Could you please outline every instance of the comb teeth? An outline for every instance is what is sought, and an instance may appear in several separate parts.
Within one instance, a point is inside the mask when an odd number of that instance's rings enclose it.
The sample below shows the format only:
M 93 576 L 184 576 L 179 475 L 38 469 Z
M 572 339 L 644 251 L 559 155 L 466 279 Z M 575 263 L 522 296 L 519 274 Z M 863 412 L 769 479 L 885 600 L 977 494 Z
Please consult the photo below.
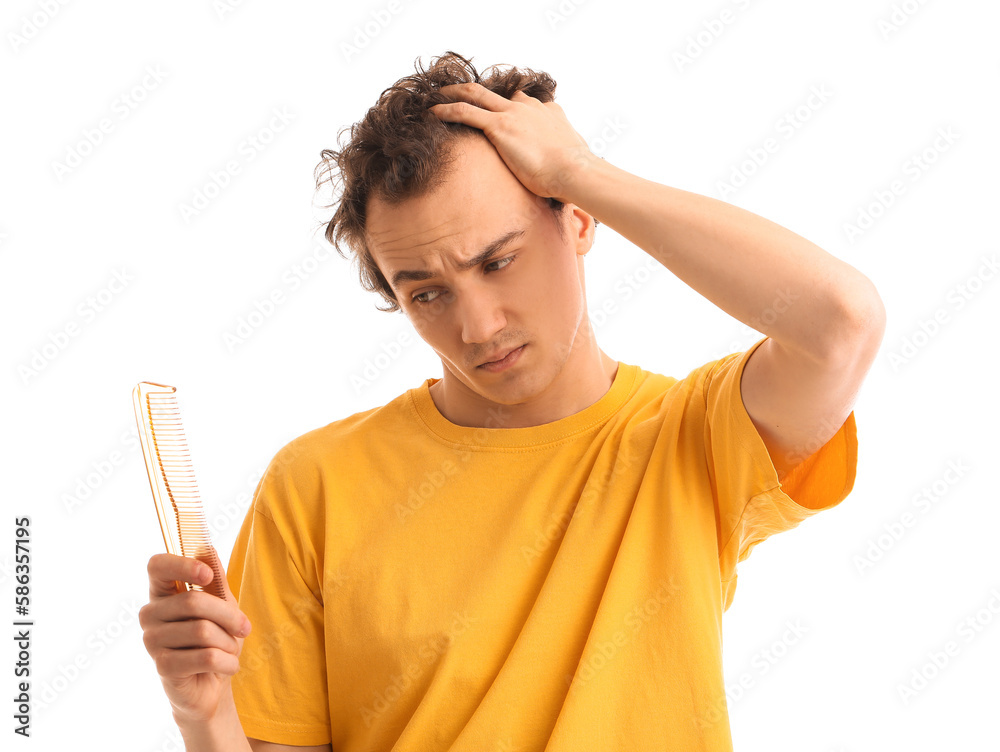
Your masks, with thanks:
M 157 460 L 178 526 L 185 534 L 180 536 L 181 555 L 193 557 L 204 554 L 208 535 L 189 451 L 181 420 L 175 393 L 154 393 L 147 393 L 147 408 Z
M 224 599 L 221 565 L 212 546 L 177 402 L 174 387 L 142 381 L 133 391 L 133 400 L 151 487 L 168 553 L 197 559 L 209 565 L 215 574 L 212 582 L 204 589 Z M 186 588 L 202 590 L 202 586 L 185 583 Z

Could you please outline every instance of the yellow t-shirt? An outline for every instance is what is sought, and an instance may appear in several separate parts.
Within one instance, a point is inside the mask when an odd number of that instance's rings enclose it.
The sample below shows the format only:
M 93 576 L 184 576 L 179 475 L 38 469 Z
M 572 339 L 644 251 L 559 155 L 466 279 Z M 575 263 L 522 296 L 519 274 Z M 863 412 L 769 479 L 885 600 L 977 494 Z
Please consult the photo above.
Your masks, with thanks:
M 253 625 L 231 686 L 247 736 L 290 745 L 331 744 L 337 752 L 430 751 L 732 750 L 722 665 L 722 615 L 734 597 L 737 566 L 758 542 L 844 500 L 854 485 L 858 442 L 853 411 L 835 436 L 781 482 L 743 405 L 739 384 L 745 362 L 763 339 L 749 349 L 703 365 L 680 381 L 621 362 L 610 390 L 589 408 L 545 425 L 513 429 L 460 427 L 442 417 L 429 394 L 432 378 L 388 403 L 307 433 L 286 445 L 268 466 L 236 541 L 227 572 L 231 586 Z

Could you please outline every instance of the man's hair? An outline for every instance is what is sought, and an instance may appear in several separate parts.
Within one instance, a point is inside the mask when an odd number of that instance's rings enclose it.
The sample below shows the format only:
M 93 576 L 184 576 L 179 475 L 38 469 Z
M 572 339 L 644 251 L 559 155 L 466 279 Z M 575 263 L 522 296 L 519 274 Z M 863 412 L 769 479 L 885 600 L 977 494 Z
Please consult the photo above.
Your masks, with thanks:
M 383 92 L 361 121 L 350 127 L 350 141 L 339 151 L 324 149 L 315 171 L 317 190 L 325 183 L 340 187 L 339 198 L 326 208 L 337 207 L 325 230 L 325 237 L 345 259 L 341 244 L 345 244 L 354 255 L 363 289 L 380 293 L 389 305 L 379 311 L 392 312 L 401 310 L 393 290 L 376 264 L 366 240 L 366 209 L 371 196 L 391 206 L 432 193 L 445 180 L 455 159 L 454 147 L 459 139 L 477 135 L 486 138 L 481 130 L 464 124 L 439 120 L 427 107 L 452 101 L 438 89 L 449 84 L 475 82 L 508 99 L 520 90 L 544 103 L 553 101 L 556 83 L 547 73 L 513 67 L 504 71 L 494 64 L 479 74 L 469 60 L 450 50 L 444 55 L 432 59 L 430 69 L 422 69 L 419 56 L 415 63 L 416 74 L 401 79 Z M 562 232 L 561 217 L 565 204 L 549 196 L 546 200 Z M 346 128 L 338 134 L 338 144 Z

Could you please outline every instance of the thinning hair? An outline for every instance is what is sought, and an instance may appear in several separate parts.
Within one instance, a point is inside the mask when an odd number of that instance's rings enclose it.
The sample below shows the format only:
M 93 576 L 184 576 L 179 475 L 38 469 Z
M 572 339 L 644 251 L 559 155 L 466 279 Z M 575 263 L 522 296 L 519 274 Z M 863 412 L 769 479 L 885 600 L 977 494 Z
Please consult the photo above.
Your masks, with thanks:
M 366 213 L 369 199 L 373 197 L 392 206 L 429 194 L 442 184 L 453 167 L 457 140 L 474 136 L 485 137 L 481 130 L 464 124 L 439 120 L 428 108 L 434 105 L 452 101 L 439 91 L 442 86 L 473 81 L 508 99 L 520 90 L 544 103 L 554 101 L 556 82 L 546 73 L 524 68 L 491 66 L 479 74 L 469 60 L 451 50 L 443 55 L 432 59 L 429 69 L 422 69 L 419 56 L 415 62 L 416 74 L 405 77 L 383 91 L 375 105 L 368 110 L 363 119 L 350 127 L 350 141 L 338 151 L 324 148 L 315 172 L 317 190 L 328 182 L 339 196 L 327 208 L 336 207 L 332 217 L 326 224 L 324 235 L 342 257 L 347 258 L 341 247 L 345 245 L 357 264 L 361 285 L 366 290 L 379 293 L 388 305 L 377 310 L 392 312 L 401 310 L 394 292 L 373 258 L 366 237 Z M 546 202 L 558 222 L 566 205 L 550 196 Z M 338 146 L 344 131 L 338 133 Z

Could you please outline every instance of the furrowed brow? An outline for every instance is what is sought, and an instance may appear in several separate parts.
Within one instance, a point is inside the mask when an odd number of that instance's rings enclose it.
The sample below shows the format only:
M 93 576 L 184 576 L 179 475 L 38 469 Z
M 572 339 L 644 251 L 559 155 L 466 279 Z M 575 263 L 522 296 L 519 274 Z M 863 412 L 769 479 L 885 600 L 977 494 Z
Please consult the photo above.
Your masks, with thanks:
M 471 259 L 459 264 L 459 270 L 464 271 L 476 267 L 504 249 L 509 244 L 522 237 L 525 233 L 525 229 L 516 229 L 508 232 L 489 243 L 481 252 Z M 399 270 L 392 275 L 391 284 L 394 288 L 405 282 L 414 281 L 421 281 L 432 278 L 436 275 L 428 270 Z

